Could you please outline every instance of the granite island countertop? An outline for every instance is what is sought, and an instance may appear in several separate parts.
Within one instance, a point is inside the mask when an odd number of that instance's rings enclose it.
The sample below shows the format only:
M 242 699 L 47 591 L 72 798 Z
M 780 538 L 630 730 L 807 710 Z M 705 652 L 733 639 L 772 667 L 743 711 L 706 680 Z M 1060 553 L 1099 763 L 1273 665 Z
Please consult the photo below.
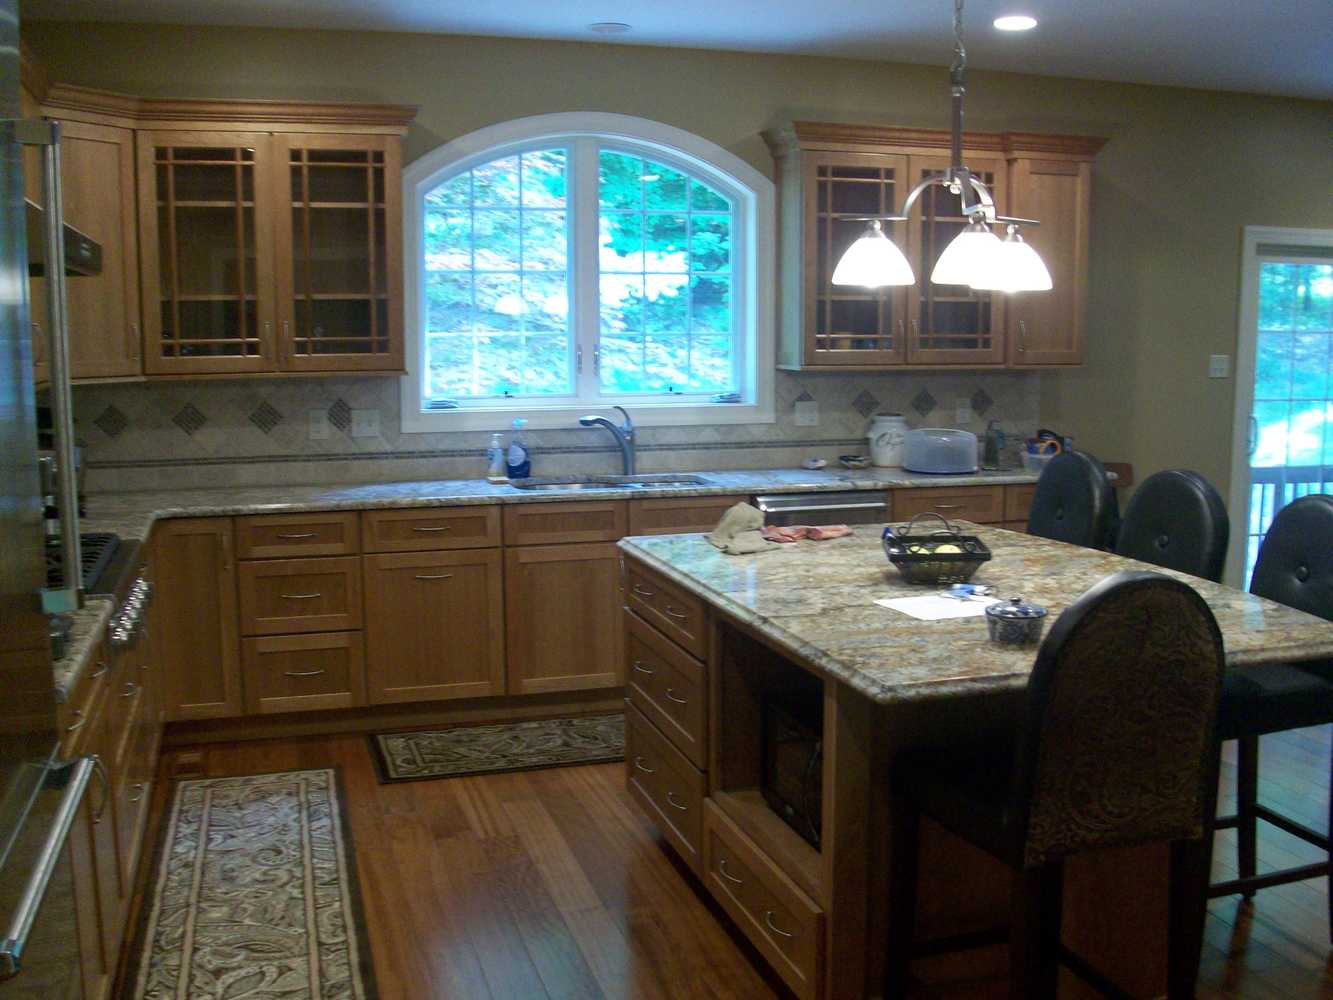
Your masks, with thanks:
M 1026 684 L 1036 649 L 991 643 L 984 617 L 922 621 L 872 603 L 877 599 L 935 593 L 943 588 L 907 585 L 882 552 L 879 526 L 857 526 L 850 537 L 772 546 L 771 550 L 744 556 L 723 555 L 700 534 L 631 537 L 620 542 L 621 549 L 761 635 L 775 648 L 881 703 L 949 697 L 992 690 L 1015 690 Z M 973 581 L 994 586 L 1001 597 L 1020 596 L 1049 610 L 1048 624 L 1094 583 L 1119 570 L 1155 570 L 1185 581 L 1200 593 L 1218 618 L 1229 667 L 1241 668 L 1261 663 L 1333 658 L 1333 623 L 1220 584 L 1110 554 L 991 527 L 958 522 L 984 541 L 994 556 L 977 571 Z

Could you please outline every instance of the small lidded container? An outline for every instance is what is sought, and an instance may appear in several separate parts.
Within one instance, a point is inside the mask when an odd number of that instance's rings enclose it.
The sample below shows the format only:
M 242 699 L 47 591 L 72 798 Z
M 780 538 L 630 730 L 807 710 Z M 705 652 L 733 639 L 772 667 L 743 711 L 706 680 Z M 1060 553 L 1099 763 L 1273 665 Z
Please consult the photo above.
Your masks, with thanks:
M 1047 613 L 1045 608 L 1026 603 L 1020 596 L 1009 600 L 993 603 L 985 608 L 990 639 L 997 642 L 1024 645 L 1037 644 L 1041 638 Z

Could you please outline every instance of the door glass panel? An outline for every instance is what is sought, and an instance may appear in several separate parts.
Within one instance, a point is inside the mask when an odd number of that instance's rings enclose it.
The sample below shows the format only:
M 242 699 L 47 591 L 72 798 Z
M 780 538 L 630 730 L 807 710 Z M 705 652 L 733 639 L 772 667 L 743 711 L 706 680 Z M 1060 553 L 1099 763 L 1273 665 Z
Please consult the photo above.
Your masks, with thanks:
M 1245 582 L 1248 586 L 1262 539 L 1278 510 L 1302 495 L 1333 492 L 1333 263 L 1265 260 L 1259 263 L 1258 327 L 1249 459 L 1250 509 L 1246 525 Z

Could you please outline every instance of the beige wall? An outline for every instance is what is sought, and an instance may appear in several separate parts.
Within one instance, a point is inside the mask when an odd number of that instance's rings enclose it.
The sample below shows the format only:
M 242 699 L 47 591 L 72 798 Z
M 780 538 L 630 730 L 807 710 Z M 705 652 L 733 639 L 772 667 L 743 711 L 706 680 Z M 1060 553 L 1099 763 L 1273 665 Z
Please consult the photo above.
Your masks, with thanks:
M 969 78 L 968 127 L 981 130 L 1020 129 L 1092 133 L 1110 138 L 1096 165 L 1087 367 L 1041 377 L 1042 422 L 1075 435 L 1083 446 L 1109 460 L 1132 460 L 1140 475 L 1168 466 L 1191 466 L 1226 487 L 1233 383 L 1205 378 L 1208 354 L 1234 354 L 1242 226 L 1333 227 L 1329 174 L 1333 164 L 1333 104 L 975 71 Z M 466 131 L 517 116 L 579 109 L 613 111 L 656 119 L 704 135 L 772 175 L 772 165 L 759 132 L 791 118 L 943 127 L 948 113 L 943 51 L 940 67 L 656 48 L 437 36 L 39 23 L 25 26 L 27 39 L 58 80 L 149 95 L 384 101 L 418 104 L 422 110 L 406 144 L 408 159 Z

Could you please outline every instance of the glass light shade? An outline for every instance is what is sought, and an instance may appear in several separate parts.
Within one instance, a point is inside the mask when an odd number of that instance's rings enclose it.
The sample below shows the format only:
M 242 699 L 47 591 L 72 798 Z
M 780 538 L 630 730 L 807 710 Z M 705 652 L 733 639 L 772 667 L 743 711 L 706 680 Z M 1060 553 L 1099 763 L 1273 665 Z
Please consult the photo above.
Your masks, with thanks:
M 936 284 L 955 285 L 973 285 L 993 271 L 1001 244 L 1000 240 L 984 223 L 974 222 L 957 235 L 948 245 L 938 259 L 931 275 L 931 281 Z
M 1000 244 L 990 271 L 979 280 L 971 281 L 971 287 L 980 290 L 994 290 L 1004 292 L 1041 291 L 1050 290 L 1053 286 L 1049 270 L 1035 250 L 1024 241 L 1016 229 L 1012 229 Z
M 836 285 L 853 285 L 873 288 L 886 286 L 911 285 L 915 280 L 910 264 L 897 245 L 887 238 L 878 223 L 874 223 L 869 231 L 851 245 L 838 263 L 831 278 L 831 282 Z

